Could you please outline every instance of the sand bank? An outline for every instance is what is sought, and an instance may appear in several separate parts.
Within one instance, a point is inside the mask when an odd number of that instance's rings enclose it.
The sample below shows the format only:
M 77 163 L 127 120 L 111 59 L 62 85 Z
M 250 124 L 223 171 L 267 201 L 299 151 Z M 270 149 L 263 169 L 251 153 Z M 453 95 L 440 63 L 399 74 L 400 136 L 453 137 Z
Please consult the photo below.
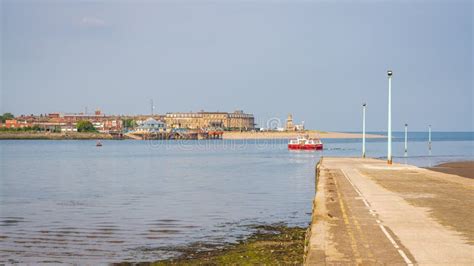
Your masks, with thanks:
M 464 177 L 470 178 L 474 178 L 474 161 L 463 161 L 461 162 L 452 162 L 440 164 L 434 167 L 428 168 L 428 169 L 439 172 L 450 174 L 458 175 Z

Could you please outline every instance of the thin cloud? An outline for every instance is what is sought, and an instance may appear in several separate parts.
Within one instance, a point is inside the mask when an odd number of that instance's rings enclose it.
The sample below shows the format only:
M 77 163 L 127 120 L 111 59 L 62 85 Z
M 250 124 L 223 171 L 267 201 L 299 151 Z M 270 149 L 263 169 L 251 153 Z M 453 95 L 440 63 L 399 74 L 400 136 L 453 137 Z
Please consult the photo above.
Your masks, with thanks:
M 106 26 L 106 25 L 105 21 L 99 18 L 93 17 L 83 17 L 80 22 L 81 24 L 82 25 L 90 27 L 102 27 Z

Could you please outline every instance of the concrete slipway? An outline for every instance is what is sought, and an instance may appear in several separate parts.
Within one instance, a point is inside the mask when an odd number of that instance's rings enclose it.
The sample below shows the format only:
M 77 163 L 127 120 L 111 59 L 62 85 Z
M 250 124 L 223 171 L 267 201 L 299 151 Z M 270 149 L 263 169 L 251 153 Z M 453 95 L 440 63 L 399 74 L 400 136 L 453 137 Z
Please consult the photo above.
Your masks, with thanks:
M 312 223 L 308 231 L 305 255 L 305 265 L 371 265 L 376 264 L 397 265 L 474 265 L 474 180 L 457 176 L 432 171 L 407 165 L 397 164 L 389 165 L 384 161 L 372 159 L 346 158 L 323 158 L 317 167 L 317 191 L 314 201 Z

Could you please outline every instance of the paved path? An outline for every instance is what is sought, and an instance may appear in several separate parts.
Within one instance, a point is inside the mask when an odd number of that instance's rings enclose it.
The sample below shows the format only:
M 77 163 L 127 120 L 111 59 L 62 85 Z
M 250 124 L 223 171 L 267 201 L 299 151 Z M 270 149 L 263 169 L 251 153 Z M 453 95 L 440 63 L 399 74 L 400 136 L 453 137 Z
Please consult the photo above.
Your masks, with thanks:
M 335 264 L 350 264 L 449 265 L 474 265 L 474 214 L 474 180 L 427 170 L 411 166 L 396 164 L 389 166 L 383 161 L 372 159 L 340 158 L 324 158 L 320 164 L 313 216 L 306 259 L 306 265 Z

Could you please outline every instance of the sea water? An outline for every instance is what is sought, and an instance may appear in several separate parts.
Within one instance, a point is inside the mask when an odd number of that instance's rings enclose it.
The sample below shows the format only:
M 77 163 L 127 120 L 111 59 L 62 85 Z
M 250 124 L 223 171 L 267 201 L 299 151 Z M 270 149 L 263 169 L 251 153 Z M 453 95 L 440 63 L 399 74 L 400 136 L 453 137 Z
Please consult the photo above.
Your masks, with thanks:
M 307 226 L 310 221 L 312 201 L 315 191 L 314 166 L 322 156 L 361 156 L 361 139 L 323 139 L 325 150 L 316 152 L 287 150 L 287 140 L 213 140 L 191 141 L 103 141 L 103 147 L 96 147 L 93 140 L 69 140 L 0 140 L 0 263 L 22 262 L 27 263 L 53 262 L 74 263 L 95 263 L 151 261 L 177 256 L 176 248 L 202 242 L 204 246 L 217 246 L 243 239 L 253 232 L 253 225 L 282 223 L 291 226 Z M 403 132 L 395 132 L 393 145 L 394 161 L 421 166 L 431 166 L 442 162 L 473 159 L 474 141 L 472 132 L 462 133 L 433 132 L 433 144 L 429 150 L 427 133 L 409 133 L 408 154 L 404 153 Z M 385 159 L 387 147 L 386 139 L 368 139 L 366 156 Z

